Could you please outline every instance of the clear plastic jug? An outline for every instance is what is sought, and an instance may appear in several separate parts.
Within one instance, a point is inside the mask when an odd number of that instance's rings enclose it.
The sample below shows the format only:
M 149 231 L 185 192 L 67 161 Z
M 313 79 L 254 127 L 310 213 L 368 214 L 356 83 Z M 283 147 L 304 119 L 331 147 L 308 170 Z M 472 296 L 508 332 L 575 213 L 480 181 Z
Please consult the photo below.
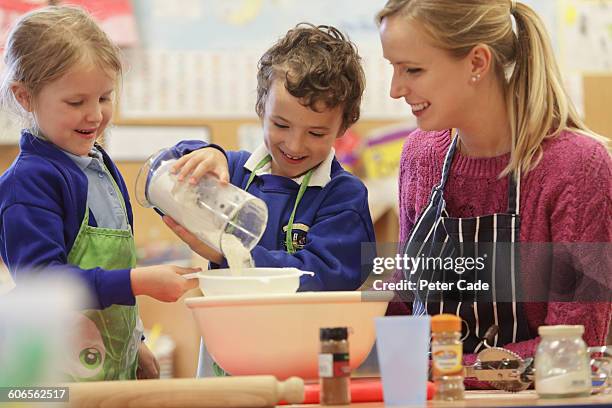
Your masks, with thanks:
M 221 185 L 215 175 L 205 175 L 196 186 L 185 181 L 179 182 L 177 176 L 171 173 L 172 166 L 179 157 L 172 149 L 163 149 L 150 157 L 140 170 L 136 182 L 136 199 L 143 207 L 153 207 L 172 218 L 211 247 L 225 254 L 223 243 L 228 241 L 224 237 L 231 235 L 237 238 L 247 250 L 251 250 L 259 241 L 266 227 L 268 216 L 267 206 L 264 201 L 231 184 Z

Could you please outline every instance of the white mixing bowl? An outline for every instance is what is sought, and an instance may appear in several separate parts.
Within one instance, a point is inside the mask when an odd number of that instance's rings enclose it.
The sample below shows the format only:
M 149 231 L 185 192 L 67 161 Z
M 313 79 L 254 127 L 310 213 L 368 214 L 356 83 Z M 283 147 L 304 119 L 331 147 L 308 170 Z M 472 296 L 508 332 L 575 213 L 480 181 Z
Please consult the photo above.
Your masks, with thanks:
M 383 316 L 394 292 L 367 292 L 367 300 L 362 300 L 362 292 L 305 292 L 293 294 L 199 297 L 185 299 L 186 305 L 191 308 L 207 348 L 213 358 L 224 370 L 232 375 L 248 375 L 269 374 L 281 379 L 296 376 L 306 379 L 318 378 L 319 329 L 323 327 L 349 327 L 350 367 L 354 370 L 365 360 L 375 341 L 375 317 Z
M 240 270 L 239 274 L 235 271 L 228 269 L 216 269 L 203 271 L 190 275 L 199 279 L 199 286 L 205 296 L 233 295 L 254 294 L 280 294 L 295 293 L 299 286 L 301 275 L 308 274 L 314 275 L 314 273 L 302 271 L 295 268 L 245 268 Z

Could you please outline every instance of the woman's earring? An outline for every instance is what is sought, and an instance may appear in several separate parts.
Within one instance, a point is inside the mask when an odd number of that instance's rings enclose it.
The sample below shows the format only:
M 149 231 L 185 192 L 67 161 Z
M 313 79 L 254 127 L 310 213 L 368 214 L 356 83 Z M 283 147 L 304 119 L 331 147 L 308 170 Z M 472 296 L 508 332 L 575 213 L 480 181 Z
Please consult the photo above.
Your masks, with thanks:
M 476 74 L 471 77 L 471 81 L 474 83 L 476 83 L 479 79 L 480 81 L 480 74 Z

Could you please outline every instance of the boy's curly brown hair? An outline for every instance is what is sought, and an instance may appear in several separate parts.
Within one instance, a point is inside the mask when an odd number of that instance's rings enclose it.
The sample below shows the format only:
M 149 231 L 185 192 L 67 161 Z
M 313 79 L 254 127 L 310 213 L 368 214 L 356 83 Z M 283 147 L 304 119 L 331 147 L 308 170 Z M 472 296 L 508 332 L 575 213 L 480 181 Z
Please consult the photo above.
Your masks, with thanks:
M 258 63 L 256 113 L 263 118 L 267 97 L 273 81 L 278 78 L 284 78 L 285 87 L 290 94 L 299 99 L 302 104 L 315 111 L 320 111 L 321 102 L 326 109 L 332 109 L 338 106 L 343 106 L 342 130 L 346 130 L 359 119 L 361 98 L 365 87 L 365 77 L 357 47 L 335 27 L 323 25 L 315 26 L 308 23 L 300 23 L 263 54 Z

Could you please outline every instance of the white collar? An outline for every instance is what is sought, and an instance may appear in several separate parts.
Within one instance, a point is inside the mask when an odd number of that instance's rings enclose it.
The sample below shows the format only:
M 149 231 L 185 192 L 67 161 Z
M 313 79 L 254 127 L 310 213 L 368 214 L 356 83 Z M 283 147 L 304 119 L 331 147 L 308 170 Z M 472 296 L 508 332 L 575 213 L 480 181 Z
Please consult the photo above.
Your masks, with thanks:
M 79 156 L 62 149 L 59 149 L 65 154 L 76 163 L 78 167 L 82 170 L 86 169 L 90 165 L 94 158 L 99 159 L 100 161 L 104 160 L 101 154 L 95 147 L 91 147 L 93 148 L 87 156 Z
M 332 148 L 326 159 L 317 166 L 314 171 L 309 182 L 308 186 L 324 187 L 331 179 L 331 168 L 333 160 L 335 156 L 335 150 Z M 251 155 L 250 157 L 243 166 L 246 169 L 252 172 L 260 161 L 264 159 L 269 153 L 266 146 L 262 143 Z M 266 174 L 271 174 L 271 162 L 258 169 L 255 174 L 259 176 Z M 305 175 L 299 177 L 290 179 L 300 185 Z

